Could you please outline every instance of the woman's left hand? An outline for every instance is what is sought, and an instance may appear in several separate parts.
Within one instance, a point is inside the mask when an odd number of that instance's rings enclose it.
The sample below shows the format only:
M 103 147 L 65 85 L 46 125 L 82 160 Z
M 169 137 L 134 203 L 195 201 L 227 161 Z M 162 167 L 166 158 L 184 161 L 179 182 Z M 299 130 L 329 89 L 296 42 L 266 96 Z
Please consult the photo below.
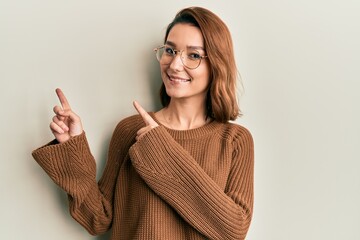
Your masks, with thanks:
M 145 123 L 145 127 L 142 128 L 137 131 L 136 141 L 137 139 L 137 141 L 145 134 L 152 129 L 158 126 L 159 126 L 157 122 L 144 110 L 140 104 L 135 101 L 134 100 L 133 104 L 138 113 L 140 114 L 143 119 L 144 123 Z

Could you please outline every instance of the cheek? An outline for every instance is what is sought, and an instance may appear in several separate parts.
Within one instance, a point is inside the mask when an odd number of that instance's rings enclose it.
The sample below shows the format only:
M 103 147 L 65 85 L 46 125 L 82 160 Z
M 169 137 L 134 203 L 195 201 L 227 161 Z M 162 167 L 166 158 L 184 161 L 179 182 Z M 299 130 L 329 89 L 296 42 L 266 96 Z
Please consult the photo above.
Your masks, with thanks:
M 210 70 L 208 66 L 207 65 L 203 65 L 197 69 L 199 71 L 195 71 L 192 75 L 193 78 L 196 79 L 201 79 L 202 82 L 208 84 L 210 83 Z
M 167 67 L 165 66 L 167 65 L 161 64 L 160 63 L 160 68 L 161 72 L 164 72 Z
M 167 69 L 166 66 L 160 65 L 160 73 L 163 80 L 164 80 L 164 77 L 165 79 L 167 75 L 166 70 Z

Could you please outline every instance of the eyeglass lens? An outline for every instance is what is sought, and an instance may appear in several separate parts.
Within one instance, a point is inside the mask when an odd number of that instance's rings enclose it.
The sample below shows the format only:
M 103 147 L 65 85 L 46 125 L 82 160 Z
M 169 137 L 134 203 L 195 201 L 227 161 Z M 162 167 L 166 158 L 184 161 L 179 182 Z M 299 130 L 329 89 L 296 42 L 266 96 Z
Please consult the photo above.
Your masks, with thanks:
M 201 60 L 201 56 L 199 52 L 198 51 L 193 49 L 189 50 L 178 51 L 171 48 L 167 46 L 165 46 L 157 48 L 156 52 L 156 56 L 159 62 L 161 62 L 164 64 L 169 64 L 177 54 L 180 54 L 180 58 L 184 66 L 188 68 L 193 69 L 197 68 L 200 64 Z

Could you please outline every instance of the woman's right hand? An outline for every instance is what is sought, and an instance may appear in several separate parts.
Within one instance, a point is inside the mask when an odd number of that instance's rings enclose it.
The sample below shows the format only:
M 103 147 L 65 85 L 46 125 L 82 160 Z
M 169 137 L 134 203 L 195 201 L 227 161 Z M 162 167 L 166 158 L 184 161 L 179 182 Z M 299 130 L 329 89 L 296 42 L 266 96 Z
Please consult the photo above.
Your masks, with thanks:
M 56 93 L 60 101 L 61 106 L 56 106 L 52 109 L 56 115 L 53 118 L 50 124 L 50 128 L 55 137 L 59 143 L 65 142 L 72 137 L 79 135 L 83 132 L 83 129 L 80 117 L 73 112 L 66 98 L 61 89 L 57 88 Z

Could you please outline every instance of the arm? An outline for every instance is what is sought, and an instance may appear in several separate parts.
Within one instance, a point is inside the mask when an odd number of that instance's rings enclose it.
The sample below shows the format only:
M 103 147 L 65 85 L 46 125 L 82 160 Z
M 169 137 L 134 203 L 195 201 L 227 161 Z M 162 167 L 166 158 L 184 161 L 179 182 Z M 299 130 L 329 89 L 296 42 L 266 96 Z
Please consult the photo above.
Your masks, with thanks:
M 57 139 L 47 145 L 36 150 L 32 154 L 35 159 L 56 184 L 68 193 L 69 199 L 70 211 L 71 215 L 93 235 L 102 233 L 106 231 L 111 227 L 112 219 L 113 197 L 116 180 L 122 162 L 133 140 L 133 136 L 127 131 L 126 121 L 118 125 L 115 130 L 110 144 L 107 163 L 103 175 L 98 185 L 96 181 L 96 163 L 90 151 L 86 137 L 82 127 L 81 120 L 71 109 L 66 97 L 60 89 L 55 89 L 62 106 L 54 106 L 55 115 L 49 127 Z
M 113 215 L 113 198 L 116 182 L 120 168 L 133 141 L 133 133 L 127 131 L 126 124 L 126 120 L 119 123 L 114 132 L 110 143 L 107 162 L 100 181 L 96 183 L 96 166 L 95 161 L 90 151 L 86 138 L 85 133 L 72 138 L 64 143 L 58 144 L 51 143 L 32 152 L 34 158 L 56 184 L 66 191 L 69 197 L 69 206 L 70 212 L 74 219 L 84 226 L 90 234 L 95 235 L 106 232 L 111 226 Z
M 130 155 L 134 166 L 138 172 L 152 189 L 175 209 L 182 217 L 201 233 L 211 239 L 244 239 L 248 230 L 251 221 L 253 200 L 253 144 L 251 136 L 248 131 L 243 130 L 238 138 L 234 140 L 233 145 L 234 150 L 233 155 L 232 164 L 225 190 L 220 188 L 204 171 L 197 163 L 195 159 L 185 150 L 169 135 L 165 129 L 160 126 L 146 133 L 130 150 Z
M 112 218 L 112 206 L 110 199 L 104 198 L 98 187 L 96 180 L 96 164 L 90 152 L 86 138 L 84 133 L 60 144 L 50 144 L 33 151 L 32 155 L 41 167 L 42 167 L 52 180 L 68 194 L 70 212 L 72 216 L 92 234 L 98 234 L 104 232 L 109 228 Z

